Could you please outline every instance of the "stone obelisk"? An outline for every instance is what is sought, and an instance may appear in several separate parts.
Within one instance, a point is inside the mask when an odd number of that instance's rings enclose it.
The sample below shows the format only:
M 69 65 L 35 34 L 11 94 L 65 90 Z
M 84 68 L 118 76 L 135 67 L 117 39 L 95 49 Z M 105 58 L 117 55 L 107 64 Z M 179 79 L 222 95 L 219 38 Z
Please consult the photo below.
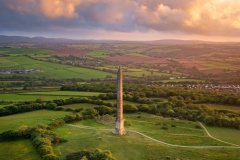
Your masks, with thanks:
M 124 127 L 123 110 L 123 94 L 122 87 L 123 89 L 122 84 L 122 70 L 121 66 L 119 66 L 117 74 L 117 81 L 118 85 L 117 94 L 117 114 L 116 119 L 115 134 L 120 135 L 124 135 L 126 133 Z

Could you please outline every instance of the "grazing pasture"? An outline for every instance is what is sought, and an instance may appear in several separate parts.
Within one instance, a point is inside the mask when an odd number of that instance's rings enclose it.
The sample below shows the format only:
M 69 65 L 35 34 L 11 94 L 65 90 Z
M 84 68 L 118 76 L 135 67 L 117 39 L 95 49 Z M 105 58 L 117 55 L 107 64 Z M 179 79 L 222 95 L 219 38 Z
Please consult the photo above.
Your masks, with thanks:
M 23 113 L 22 113 L 6 116 L 4 116 L 0 117 L 0 133 L 4 131 L 11 130 L 15 130 L 22 126 L 28 126 L 35 127 L 40 124 L 47 124 L 58 118 L 63 118 L 64 116 L 69 114 L 69 112 L 59 111 L 40 110 L 36 111 L 29 112 Z
M 0 159 L 3 160 L 41 160 L 41 159 L 37 152 L 33 146 L 31 142 L 32 141 L 26 140 L 13 140 L 15 141 L 10 141 L 0 142 Z
M 73 96 L 66 96 L 50 95 L 37 95 L 25 94 L 11 93 L 7 94 L 9 93 L 3 94 L 5 93 L 1 94 L 0 95 L 0 101 L 8 101 L 13 102 L 30 101 L 34 101 L 38 99 L 40 99 L 44 101 L 48 101 L 58 99 L 66 99 L 71 97 Z
M 102 79 L 106 77 L 107 76 L 115 76 L 113 74 L 101 71 L 81 67 L 77 67 L 66 65 L 48 62 L 44 61 L 40 61 L 24 56 L 11 56 L 7 57 L 0 57 L 0 69 L 35 69 L 39 71 L 31 73 L 25 74 L 21 74 L 25 76 L 36 77 L 46 77 L 50 79 L 66 79 L 77 78 L 86 80 L 91 79 Z
M 102 51 L 92 51 L 87 54 L 87 55 L 91 57 L 100 58 L 105 58 L 109 56 L 110 54 L 108 52 Z
M 57 96 L 72 96 L 76 97 L 79 96 L 83 97 L 94 96 L 98 96 L 98 95 L 103 93 L 98 92 L 89 92 L 73 91 L 50 91 L 48 92 L 33 92 L 19 93 L 22 95 L 42 95 Z

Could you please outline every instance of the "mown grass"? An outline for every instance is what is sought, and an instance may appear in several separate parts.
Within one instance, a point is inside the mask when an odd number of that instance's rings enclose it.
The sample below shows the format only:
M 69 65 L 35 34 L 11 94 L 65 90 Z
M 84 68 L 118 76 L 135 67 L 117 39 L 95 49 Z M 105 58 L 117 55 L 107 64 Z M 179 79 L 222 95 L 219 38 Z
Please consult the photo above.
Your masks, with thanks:
M 77 67 L 66 65 L 35 60 L 25 56 L 12 56 L 8 57 L 1 57 L 0 60 L 0 69 L 8 68 L 23 69 L 21 68 L 30 69 L 37 69 L 41 71 L 25 74 L 24 75 L 24 76 L 37 77 L 43 77 L 55 79 L 65 79 L 78 78 L 86 80 L 91 79 L 102 79 L 109 75 L 114 76 L 113 74 L 101 71 L 81 67 Z
M 33 127 L 38 125 L 39 124 L 45 124 L 49 123 L 55 119 L 64 117 L 66 115 L 70 112 L 58 111 L 40 110 L 38 111 L 34 111 L 30 112 L 22 113 L 6 116 L 0 117 L 0 133 L 4 131 L 17 129 L 22 126 L 31 126 Z
M 14 141 L 10 141 L 0 142 L 0 159 L 3 160 L 39 160 L 41 159 L 37 152 L 34 148 L 32 144 L 29 140 L 16 140 Z
M 114 126 L 107 124 L 101 121 L 91 120 L 86 120 L 73 124 L 82 127 L 87 126 L 91 126 L 98 129 L 88 129 L 78 128 L 66 125 L 53 131 L 58 135 L 66 139 L 67 142 L 57 146 L 54 148 L 57 154 L 61 155 L 63 157 L 69 153 L 79 151 L 84 149 L 93 150 L 96 148 L 106 149 L 111 151 L 115 157 L 119 160 L 123 159 L 128 160 L 138 159 L 139 160 L 171 159 L 175 159 L 177 158 L 185 160 L 226 160 L 224 159 L 235 160 L 240 157 L 239 149 L 227 149 L 223 148 L 219 149 L 198 149 L 170 147 L 160 144 L 135 133 L 129 132 L 124 136 L 120 137 L 113 134 L 111 130 L 98 130 L 104 128 L 114 129 Z M 132 125 L 127 127 L 127 130 L 136 130 L 160 140 L 177 144 L 196 145 L 224 145 L 213 140 L 206 136 L 202 129 L 197 129 L 193 126 L 197 123 L 185 121 L 179 121 L 174 122 L 170 119 L 161 118 L 147 114 L 129 114 L 125 116 L 126 121 Z M 175 122 L 176 127 L 165 130 L 160 129 L 157 124 L 166 123 L 169 125 Z M 167 134 L 172 136 L 166 137 Z M 186 134 L 184 136 L 178 134 Z M 194 135 L 192 137 L 188 135 Z M 112 120 L 114 121 L 114 116 Z

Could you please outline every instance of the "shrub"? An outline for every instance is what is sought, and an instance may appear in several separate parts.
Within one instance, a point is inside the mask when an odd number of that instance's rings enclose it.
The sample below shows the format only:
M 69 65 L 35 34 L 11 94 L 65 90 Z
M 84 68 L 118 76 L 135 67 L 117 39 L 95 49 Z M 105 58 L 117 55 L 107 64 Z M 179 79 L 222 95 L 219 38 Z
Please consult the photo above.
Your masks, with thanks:
M 44 160 L 61 160 L 59 157 L 54 154 L 48 154 L 46 155 L 45 155 L 41 158 Z
M 86 109 L 82 114 L 84 119 L 89 118 L 95 118 L 98 114 L 97 110 L 95 109 Z
M 124 112 L 129 113 L 133 113 L 138 111 L 138 109 L 135 105 L 131 104 L 126 104 L 126 106 L 125 104 L 123 108 Z
M 111 155 L 113 154 L 109 151 L 101 150 L 102 149 L 97 149 L 93 152 L 84 150 L 85 151 L 83 151 L 72 153 L 66 156 L 66 160 L 87 160 L 85 159 L 90 160 L 117 160 Z
M 113 109 L 109 107 L 105 106 L 97 106 L 99 107 L 94 107 L 94 109 L 98 111 L 99 115 L 103 115 L 112 113 L 113 111 Z

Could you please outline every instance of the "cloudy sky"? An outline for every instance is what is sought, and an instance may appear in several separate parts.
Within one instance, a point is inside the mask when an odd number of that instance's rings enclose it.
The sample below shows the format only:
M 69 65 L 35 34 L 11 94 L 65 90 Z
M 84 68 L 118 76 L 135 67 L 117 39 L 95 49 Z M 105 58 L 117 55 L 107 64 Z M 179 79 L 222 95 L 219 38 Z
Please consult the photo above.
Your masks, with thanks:
M 75 39 L 108 39 L 131 40 L 145 40 L 168 39 L 195 39 L 217 41 L 240 41 L 240 0 L 0 0 L 0 34 L 9 35 L 37 36 L 70 38 Z

